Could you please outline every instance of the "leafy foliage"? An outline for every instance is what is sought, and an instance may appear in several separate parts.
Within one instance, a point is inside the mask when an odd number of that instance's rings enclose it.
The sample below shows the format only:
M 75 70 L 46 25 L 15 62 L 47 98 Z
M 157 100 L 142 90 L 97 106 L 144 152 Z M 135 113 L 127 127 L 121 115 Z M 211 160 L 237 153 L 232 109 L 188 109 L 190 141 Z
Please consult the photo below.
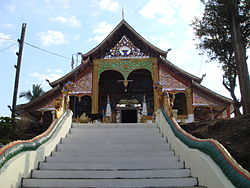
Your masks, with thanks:
M 6 135 L 13 131 L 14 129 L 13 125 L 12 124 L 12 119 L 9 117 L 0 117 L 0 135 Z
M 223 77 L 223 84 L 230 93 L 233 99 L 239 107 L 239 101 L 235 96 L 234 92 L 236 85 L 237 70 L 235 53 L 232 41 L 231 31 L 230 14 L 229 7 L 236 1 L 238 2 L 240 26 L 242 32 L 243 40 L 245 48 L 249 47 L 250 21 L 249 4 L 250 0 L 201 0 L 205 4 L 205 8 L 203 16 L 201 19 L 197 18 L 191 24 L 195 32 L 196 37 L 199 41 L 197 48 L 201 50 L 209 56 L 210 61 L 214 61 L 220 63 L 221 67 L 224 72 Z
M 32 87 L 32 91 L 22 92 L 21 92 L 19 96 L 21 99 L 21 97 L 25 97 L 26 99 L 30 101 L 44 94 L 44 92 L 41 86 L 41 84 L 33 84 Z

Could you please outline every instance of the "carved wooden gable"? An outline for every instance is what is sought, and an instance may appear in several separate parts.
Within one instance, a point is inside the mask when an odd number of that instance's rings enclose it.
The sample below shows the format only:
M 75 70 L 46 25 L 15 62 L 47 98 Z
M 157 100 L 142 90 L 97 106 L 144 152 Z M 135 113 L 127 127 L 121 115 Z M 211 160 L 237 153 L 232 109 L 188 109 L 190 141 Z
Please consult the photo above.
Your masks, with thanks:
M 159 71 L 160 81 L 160 85 L 162 85 L 162 90 L 165 91 L 171 91 L 186 90 L 187 88 L 187 86 L 182 83 L 174 78 L 174 77 L 170 75 L 164 67 L 160 66 Z
M 64 91 L 68 93 L 69 95 L 82 94 L 92 94 L 92 69 L 89 69 L 87 73 L 81 78 L 75 82 L 70 82 L 69 80 L 64 86 Z
M 215 100 L 201 94 L 194 91 L 193 94 L 193 105 L 198 106 L 217 106 L 222 104 L 218 103 L 219 102 Z
M 144 53 L 138 48 L 124 35 L 118 43 L 112 48 L 107 52 L 104 58 L 105 59 L 110 59 L 127 58 L 146 58 L 150 57 L 148 56 Z

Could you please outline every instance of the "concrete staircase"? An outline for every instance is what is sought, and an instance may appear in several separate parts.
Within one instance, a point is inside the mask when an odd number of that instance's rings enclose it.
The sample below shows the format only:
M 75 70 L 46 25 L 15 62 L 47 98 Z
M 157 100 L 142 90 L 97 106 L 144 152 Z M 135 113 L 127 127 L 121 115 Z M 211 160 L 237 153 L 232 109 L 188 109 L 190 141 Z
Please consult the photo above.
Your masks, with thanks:
M 38 169 L 32 172 L 31 178 L 23 179 L 22 184 L 23 187 L 75 187 L 166 187 L 197 187 L 197 178 L 190 176 L 190 169 L 185 169 L 184 161 L 179 161 L 178 156 L 175 156 L 168 143 L 160 135 L 154 124 L 73 124 L 69 134 L 61 142 L 51 156 L 46 158 L 44 162 L 41 162 Z

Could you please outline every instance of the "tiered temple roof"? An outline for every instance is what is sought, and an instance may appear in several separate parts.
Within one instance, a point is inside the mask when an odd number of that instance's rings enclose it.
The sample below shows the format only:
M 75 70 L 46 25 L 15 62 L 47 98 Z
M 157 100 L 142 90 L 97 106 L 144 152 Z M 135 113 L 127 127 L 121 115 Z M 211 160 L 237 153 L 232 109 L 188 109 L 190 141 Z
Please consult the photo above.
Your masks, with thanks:
M 134 45 L 137 51 L 139 50 L 145 54 L 143 55 L 150 57 L 154 57 L 158 59 L 159 66 L 165 67 L 169 74 L 175 78 L 176 80 L 180 81 L 188 87 L 192 88 L 196 93 L 200 93 L 213 99 L 220 103 L 227 104 L 231 104 L 234 102 L 230 99 L 216 93 L 201 85 L 202 79 L 187 72 L 181 69 L 166 59 L 167 52 L 156 47 L 150 43 L 146 40 L 138 33 L 123 19 L 106 38 L 99 44 L 94 48 L 88 52 L 82 55 L 81 64 L 67 74 L 57 80 L 50 83 L 52 89 L 44 94 L 44 95 L 37 98 L 26 104 L 20 105 L 18 106 L 17 111 L 25 111 L 30 112 L 38 109 L 50 101 L 56 98 L 62 94 L 62 90 L 64 85 L 69 81 L 75 81 L 81 78 L 86 72 L 93 64 L 93 60 L 96 59 L 107 58 L 110 51 L 119 41 L 129 39 L 131 41 L 131 45 Z M 123 37 L 126 36 L 126 39 Z
M 150 57 L 158 57 L 159 55 L 166 56 L 167 52 L 160 49 L 156 47 L 150 43 L 146 40 L 138 33 L 124 20 L 122 20 L 106 38 L 98 45 L 94 48 L 88 52 L 82 55 L 82 58 L 85 59 L 89 57 L 93 58 L 91 59 L 97 58 L 101 58 L 105 57 L 106 53 L 116 44 L 120 41 L 123 36 L 125 36 L 130 39 L 130 41 L 142 51 L 147 53 Z

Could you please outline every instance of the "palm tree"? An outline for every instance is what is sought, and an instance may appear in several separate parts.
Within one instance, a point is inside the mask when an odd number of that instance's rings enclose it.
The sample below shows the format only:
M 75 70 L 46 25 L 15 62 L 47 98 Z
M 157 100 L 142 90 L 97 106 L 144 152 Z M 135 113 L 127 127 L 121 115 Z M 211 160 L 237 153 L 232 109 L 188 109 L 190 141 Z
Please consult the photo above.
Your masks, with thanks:
M 41 84 L 33 84 L 32 87 L 32 92 L 30 91 L 25 92 L 21 92 L 19 96 L 21 99 L 21 97 L 25 97 L 26 99 L 30 101 L 44 94 L 44 92 L 41 86 Z

